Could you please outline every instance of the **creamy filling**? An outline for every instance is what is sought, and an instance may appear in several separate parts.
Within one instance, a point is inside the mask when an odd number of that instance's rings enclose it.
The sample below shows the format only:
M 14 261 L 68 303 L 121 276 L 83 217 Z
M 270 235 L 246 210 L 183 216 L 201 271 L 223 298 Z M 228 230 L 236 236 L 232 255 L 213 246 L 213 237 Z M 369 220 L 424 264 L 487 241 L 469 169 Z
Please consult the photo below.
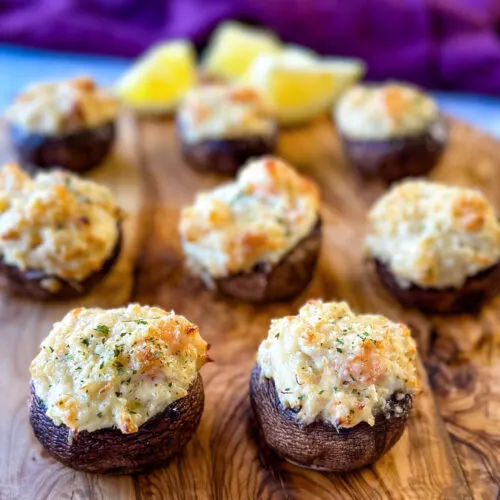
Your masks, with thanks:
M 142 424 L 165 409 L 172 402 L 186 396 L 206 358 L 208 344 L 200 337 L 198 327 L 182 317 L 155 307 L 132 304 L 127 307 L 111 310 L 78 308 L 70 311 L 60 322 L 56 323 L 48 336 L 42 343 L 40 352 L 31 364 L 30 368 L 35 391 L 47 406 L 47 414 L 57 426 L 64 424 L 74 432 L 95 430 L 116 427 L 126 434 L 137 432 Z
M 222 277 L 241 272 L 249 271 L 254 265 L 261 262 L 275 264 L 313 230 L 318 220 L 319 200 L 318 190 L 312 182 L 300 176 L 290 167 L 280 160 L 269 158 L 253 161 L 241 171 L 237 180 L 223 185 L 209 192 L 199 194 L 193 205 L 184 209 L 181 215 L 180 230 L 183 249 L 192 272 L 203 277 Z
M 82 281 L 92 273 L 100 269 L 113 252 L 119 237 L 118 225 L 121 214 L 108 188 L 61 171 L 38 174 L 35 178 L 31 178 L 16 165 L 10 163 L 0 173 L 0 254 L 5 262 L 22 270 L 37 270 L 69 280 Z M 41 284 L 50 290 L 55 284 L 48 280 Z
M 500 226 L 493 207 L 483 195 L 476 190 L 454 187 L 428 181 L 405 181 L 392 189 L 378 201 L 370 211 L 366 247 L 368 253 L 388 266 L 402 288 L 407 288 L 413 284 L 426 288 L 441 289 L 451 287 L 460 289 L 468 278 L 497 263 L 500 259 Z
M 400 323 L 394 323 L 379 315 L 356 315 L 345 302 L 337 303 L 314 300 L 306 303 L 296 316 L 288 316 L 272 321 L 267 338 L 260 345 L 257 356 L 262 376 L 274 381 L 278 397 L 283 406 L 298 409 L 297 420 L 305 426 L 317 420 L 330 423 L 338 428 L 350 428 L 362 422 L 374 425 L 376 415 L 386 410 L 390 399 L 401 400 L 407 394 L 414 394 L 418 387 L 416 372 L 416 347 L 408 328 Z
M 6 117 L 8 122 L 25 130 L 50 136 L 99 126 L 114 121 L 117 114 L 117 104 L 114 98 L 96 87 L 95 83 L 92 79 L 83 77 L 52 83 L 38 83 L 31 86 L 18 96 L 14 102 L 6 111 Z
M 209 139 L 225 138 L 230 139 L 243 138 L 259 136 L 266 137 L 274 135 L 276 128 L 274 121 L 267 116 L 264 109 L 260 98 L 256 91 L 248 87 L 234 86 L 211 85 L 198 88 L 187 95 L 178 113 L 178 120 L 180 132 L 184 141 L 188 143 L 194 143 Z
M 380 140 L 417 135 L 427 131 L 432 123 L 438 119 L 439 111 L 433 99 L 414 86 L 392 83 L 381 85 L 358 85 L 347 91 L 340 100 L 335 111 L 335 117 L 338 128 L 343 135 L 353 139 Z

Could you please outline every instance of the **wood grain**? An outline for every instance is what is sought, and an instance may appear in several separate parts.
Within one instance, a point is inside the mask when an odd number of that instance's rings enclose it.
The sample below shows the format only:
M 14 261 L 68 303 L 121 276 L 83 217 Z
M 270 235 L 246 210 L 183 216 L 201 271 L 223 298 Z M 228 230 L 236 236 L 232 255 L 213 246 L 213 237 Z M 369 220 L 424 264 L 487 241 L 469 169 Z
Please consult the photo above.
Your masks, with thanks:
M 214 296 L 184 271 L 177 232 L 179 209 L 191 201 L 196 191 L 216 186 L 223 178 L 195 173 L 182 162 L 172 123 L 166 120 L 141 120 L 124 117 L 120 131 L 120 141 L 111 160 L 90 177 L 110 185 L 127 213 L 125 251 L 110 277 L 82 303 L 112 307 L 132 300 L 172 308 L 200 325 L 204 337 L 212 344 L 211 357 L 216 361 L 202 370 L 206 391 L 206 406 L 200 429 L 183 453 L 163 469 L 142 476 L 106 477 L 77 473 L 54 462 L 45 454 L 31 433 L 27 418 L 28 367 L 49 327 L 75 303 L 39 304 L 0 293 L 0 399 L 3 405 L 0 415 L 0 498 L 193 499 L 276 499 L 289 498 L 426 499 L 497 498 L 500 490 L 500 299 L 489 304 L 479 316 L 426 317 L 415 311 L 404 311 L 381 287 L 372 269 L 364 263 L 362 249 L 366 211 L 383 190 L 381 185 L 360 185 L 343 162 L 335 132 L 328 122 L 320 120 L 305 128 L 286 131 L 280 136 L 279 153 L 304 173 L 319 181 L 323 198 L 324 241 L 319 266 L 313 283 L 301 297 L 289 303 L 257 307 Z M 258 344 L 265 337 L 270 318 L 295 313 L 302 302 L 311 297 L 348 300 L 358 312 L 380 312 L 396 320 L 406 320 L 417 339 L 423 363 L 420 367 L 423 389 L 402 439 L 388 455 L 371 467 L 343 475 L 307 471 L 283 462 L 262 445 L 252 420 L 248 396 L 249 375 Z M 433 178 L 482 188 L 500 210 L 500 144 L 463 124 L 453 122 L 451 144 Z M 1 139 L 0 149 L 7 159 L 8 151 Z

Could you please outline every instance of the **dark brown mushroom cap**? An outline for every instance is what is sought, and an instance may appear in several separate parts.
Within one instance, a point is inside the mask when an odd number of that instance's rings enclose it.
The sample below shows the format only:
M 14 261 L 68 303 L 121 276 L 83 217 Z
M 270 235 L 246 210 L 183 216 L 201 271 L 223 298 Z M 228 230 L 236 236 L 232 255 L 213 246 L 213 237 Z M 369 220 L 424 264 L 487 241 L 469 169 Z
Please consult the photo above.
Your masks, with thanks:
M 440 117 L 437 121 L 432 124 L 425 132 L 417 135 L 398 138 L 391 138 L 383 140 L 369 139 L 355 139 L 344 136 L 340 133 L 345 154 L 349 162 L 353 166 L 363 179 L 372 180 L 380 180 L 389 183 L 408 177 L 417 177 L 426 175 L 438 162 L 443 152 L 447 142 L 447 128 L 444 118 Z
M 100 269 L 91 273 L 87 278 L 80 282 L 67 280 L 55 275 L 48 275 L 44 271 L 31 269 L 23 270 L 14 265 L 8 264 L 4 261 L 2 256 L 0 256 L 0 273 L 5 279 L 7 289 L 15 294 L 26 296 L 39 300 L 60 300 L 77 298 L 86 294 L 106 276 L 112 268 L 120 254 L 123 238 L 121 224 L 118 222 L 118 237 L 114 248 L 110 256 L 105 261 Z M 42 286 L 42 280 L 51 279 L 57 281 L 60 286 L 58 292 L 53 292 Z
M 419 309 L 424 312 L 441 314 L 445 313 L 468 312 L 474 312 L 481 308 L 485 301 L 497 294 L 500 290 L 500 262 L 467 279 L 462 287 L 457 289 L 450 287 L 441 289 L 425 288 L 413 284 L 407 288 L 402 288 L 388 266 L 377 259 L 373 259 L 377 273 L 385 286 L 403 306 Z
M 9 129 L 10 137 L 21 164 L 26 170 L 33 171 L 40 169 L 50 169 L 56 167 L 62 168 L 75 172 L 82 172 L 87 171 L 99 165 L 109 152 L 114 141 L 116 133 L 116 127 L 114 122 L 109 122 L 98 126 L 56 135 L 44 135 L 39 133 L 28 131 L 16 125 L 10 124 Z
M 306 426 L 301 426 L 297 421 L 297 412 L 281 404 L 273 380 L 261 377 L 261 368 L 257 362 L 253 368 L 250 381 L 250 396 L 253 411 L 262 437 L 269 447 L 286 460 L 302 467 L 334 472 L 343 472 L 363 467 L 376 461 L 391 449 L 400 438 L 404 430 L 412 404 L 412 396 L 407 394 L 402 400 L 391 399 L 385 411 L 376 415 L 374 427 L 364 421 L 351 428 L 342 428 L 338 430 L 331 424 L 318 420 Z M 396 408 L 402 411 L 397 413 Z
M 46 414 L 46 406 L 36 394 L 32 383 L 29 403 L 30 421 L 36 437 L 51 456 L 65 465 L 74 469 L 86 472 L 106 474 L 132 474 L 152 469 L 161 466 L 185 447 L 196 431 L 202 416 L 204 405 L 204 394 L 202 378 L 199 374 L 190 387 L 186 396 L 173 402 L 163 411 L 142 424 L 135 434 L 122 434 L 117 428 L 102 429 L 92 432 L 83 431 L 74 436 L 72 443 L 68 442 L 69 428 L 64 425 L 56 426 Z
M 257 264 L 250 272 L 241 273 L 218 279 L 213 280 L 218 291 L 231 297 L 250 302 L 270 302 L 287 300 L 299 294 L 307 287 L 313 276 L 320 250 L 322 237 L 322 226 L 321 219 L 319 219 L 312 231 L 293 248 L 277 263 L 273 265 L 262 263 Z
M 178 124 L 178 134 L 183 155 L 187 163 L 195 169 L 201 172 L 212 172 L 221 174 L 234 176 L 240 168 L 244 166 L 250 159 L 271 154 L 275 149 L 277 141 L 277 132 L 268 135 L 234 138 L 206 139 L 191 143 L 187 142 L 183 139 L 182 131 Z

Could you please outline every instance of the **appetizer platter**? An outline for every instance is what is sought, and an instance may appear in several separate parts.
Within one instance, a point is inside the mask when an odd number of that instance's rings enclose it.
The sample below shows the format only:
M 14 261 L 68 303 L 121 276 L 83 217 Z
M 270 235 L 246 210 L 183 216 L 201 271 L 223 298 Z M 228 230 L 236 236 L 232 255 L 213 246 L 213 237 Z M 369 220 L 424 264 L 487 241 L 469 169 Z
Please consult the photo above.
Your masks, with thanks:
M 84 497 L 143 498 L 326 498 L 371 497 L 375 490 L 381 498 L 488 498 L 496 494 L 499 466 L 497 449 L 500 432 L 497 403 L 500 360 L 496 324 L 500 318 L 500 301 L 489 302 L 480 315 L 426 316 L 414 310 L 404 310 L 384 287 L 366 261 L 362 249 L 368 210 L 384 189 L 378 185 L 361 189 L 342 157 L 338 138 L 329 120 L 319 120 L 305 128 L 283 132 L 279 144 L 280 155 L 321 186 L 322 249 L 313 281 L 304 293 L 289 303 L 254 305 L 215 295 L 183 268 L 183 253 L 177 229 L 181 209 L 193 202 L 196 191 L 217 187 L 221 179 L 197 174 L 184 163 L 174 132 L 175 124 L 169 119 L 136 119 L 125 115 L 120 123 L 120 152 L 90 178 L 112 187 L 118 205 L 128 213 L 122 224 L 126 235 L 119 260 L 107 278 L 87 296 L 79 300 L 42 304 L 3 292 L 1 297 L 2 339 L 1 364 L 8 383 L 1 384 L 5 405 L 1 417 L 1 492 L 5 497 L 23 494 L 25 498 L 58 497 L 74 490 Z M 46 453 L 31 432 L 26 402 L 29 394 L 29 365 L 53 325 L 75 306 L 119 307 L 132 301 L 172 309 L 200 326 L 202 337 L 211 344 L 210 357 L 215 361 L 201 369 L 205 390 L 205 410 L 197 432 L 181 454 L 168 465 L 148 474 L 118 477 L 89 475 L 63 467 Z M 251 414 L 249 380 L 259 344 L 266 338 L 271 319 L 295 314 L 307 299 L 321 297 L 327 300 L 347 300 L 355 312 L 380 313 L 395 321 L 406 321 L 418 344 L 421 361 L 418 366 L 423 391 L 416 396 L 405 432 L 394 447 L 373 465 L 352 472 L 328 473 L 303 469 L 290 464 L 262 448 Z M 500 181 L 496 176 L 500 146 L 493 140 L 463 124 L 450 121 L 450 147 L 432 177 L 441 181 L 452 178 L 460 185 L 478 187 L 500 209 Z
M 430 97 L 408 85 L 389 83 L 377 89 L 360 84 L 344 93 L 345 102 L 334 111 L 332 103 L 364 73 L 360 63 L 322 59 L 302 48 L 283 48 L 276 37 L 228 25 L 219 29 L 202 65 L 210 84 L 195 90 L 194 52 L 186 41 L 152 49 L 122 81 L 117 92 L 129 107 L 101 106 L 102 114 L 80 113 L 44 130 L 42 116 L 11 112 L 0 128 L 0 311 L 1 329 L 0 498 L 337 499 L 496 498 L 500 490 L 500 300 L 498 278 L 500 263 L 500 143 L 438 111 Z M 160 63 L 179 76 L 178 87 L 149 86 L 144 74 L 157 71 Z M 91 79 L 75 80 L 79 103 L 101 97 Z M 42 158 L 55 140 L 60 166 L 67 170 L 48 170 Z M 60 86 L 33 89 L 55 103 Z M 274 119 L 260 116 L 260 103 L 248 84 L 257 90 Z M 68 134 L 96 154 L 83 159 Z M 177 117 L 159 112 L 158 103 L 180 110 Z M 26 156 L 25 142 L 35 137 L 38 150 Z M 99 146 L 95 142 L 101 126 L 110 127 Z M 234 83 L 252 63 L 242 85 Z M 299 101 L 289 97 L 306 88 Z M 242 43 L 241 58 L 233 58 Z

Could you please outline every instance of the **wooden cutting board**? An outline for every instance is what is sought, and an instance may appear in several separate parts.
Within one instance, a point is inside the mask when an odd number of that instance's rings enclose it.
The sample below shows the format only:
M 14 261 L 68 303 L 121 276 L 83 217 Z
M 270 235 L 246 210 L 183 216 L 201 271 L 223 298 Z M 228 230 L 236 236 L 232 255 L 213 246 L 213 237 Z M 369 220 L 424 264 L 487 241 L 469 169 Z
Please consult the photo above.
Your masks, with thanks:
M 174 498 L 179 499 L 261 499 L 302 498 L 306 499 L 467 498 L 488 499 L 500 496 L 500 298 L 487 306 L 479 316 L 426 317 L 415 311 L 404 311 L 381 287 L 371 268 L 363 262 L 362 245 L 367 208 L 383 191 L 380 186 L 360 186 L 344 163 L 333 127 L 324 119 L 305 128 L 286 131 L 281 135 L 279 153 L 322 186 L 324 237 L 320 262 L 313 283 L 303 295 L 291 303 L 265 306 L 247 305 L 212 295 L 183 270 L 177 227 L 180 207 L 191 202 L 196 190 L 214 187 L 222 178 L 196 174 L 182 162 L 170 120 L 136 120 L 128 115 L 121 121 L 120 140 L 109 162 L 89 176 L 110 186 L 128 215 L 125 228 L 125 249 L 116 268 L 104 283 L 82 301 L 44 304 L 10 296 L 0 289 L 0 498 L 44 499 L 77 498 L 116 499 Z M 47 456 L 30 431 L 26 405 L 30 362 L 53 323 L 75 305 L 118 306 L 131 301 L 159 305 L 184 315 L 201 326 L 202 335 L 210 342 L 213 362 L 202 369 L 206 393 L 205 411 L 199 430 L 184 452 L 168 466 L 146 475 L 111 477 L 83 474 L 64 467 Z M 409 323 L 420 347 L 423 392 L 417 399 L 406 432 L 393 450 L 372 467 L 346 474 L 324 474 L 291 466 L 261 447 L 252 421 L 248 397 L 249 374 L 259 342 L 265 337 L 270 318 L 295 313 L 304 301 L 313 297 L 347 300 L 358 312 L 378 312 Z M 433 178 L 481 188 L 500 210 L 500 143 L 465 125 L 451 120 L 451 144 Z M 1 161 L 10 158 L 4 135 L 0 142 Z

